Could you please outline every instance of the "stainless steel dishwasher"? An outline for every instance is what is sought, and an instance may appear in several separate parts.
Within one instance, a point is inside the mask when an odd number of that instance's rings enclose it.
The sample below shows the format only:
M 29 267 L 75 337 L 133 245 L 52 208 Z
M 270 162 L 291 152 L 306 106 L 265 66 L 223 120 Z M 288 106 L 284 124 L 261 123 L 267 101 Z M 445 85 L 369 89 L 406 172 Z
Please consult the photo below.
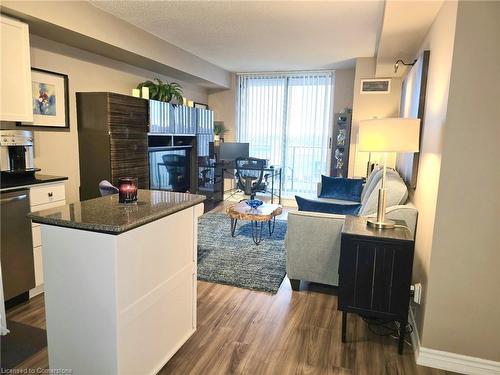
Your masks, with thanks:
M 29 189 L 20 189 L 0 193 L 0 214 L 1 218 L 0 225 L 1 239 L 0 246 L 0 256 L 2 271 L 2 276 L 4 295 L 6 301 L 21 294 L 26 292 L 35 287 L 34 262 L 33 251 L 31 221 L 27 216 L 30 211 Z

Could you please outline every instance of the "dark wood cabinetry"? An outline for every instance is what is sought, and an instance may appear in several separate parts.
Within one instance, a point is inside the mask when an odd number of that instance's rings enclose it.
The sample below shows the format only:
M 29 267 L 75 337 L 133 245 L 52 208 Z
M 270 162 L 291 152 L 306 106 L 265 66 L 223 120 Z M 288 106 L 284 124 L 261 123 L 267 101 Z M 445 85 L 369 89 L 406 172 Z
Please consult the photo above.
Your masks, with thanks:
M 365 218 L 350 216 L 346 216 L 341 239 L 341 250 L 339 268 L 339 278 L 338 309 L 343 311 L 342 334 L 342 340 L 346 341 L 346 321 L 348 312 L 355 313 L 363 316 L 398 321 L 400 325 L 399 353 L 403 353 L 404 335 L 407 324 L 414 250 L 413 234 L 404 226 L 404 222 L 398 222 L 402 226 L 389 230 L 380 230 L 367 227 Z
M 117 186 L 119 177 L 131 176 L 138 178 L 138 187 L 142 189 L 149 189 L 148 144 L 148 133 L 149 105 L 147 100 L 130 96 L 103 92 L 101 93 L 77 93 L 77 110 L 79 149 L 80 173 L 80 199 L 84 200 L 99 197 L 98 183 L 103 180 L 108 180 Z

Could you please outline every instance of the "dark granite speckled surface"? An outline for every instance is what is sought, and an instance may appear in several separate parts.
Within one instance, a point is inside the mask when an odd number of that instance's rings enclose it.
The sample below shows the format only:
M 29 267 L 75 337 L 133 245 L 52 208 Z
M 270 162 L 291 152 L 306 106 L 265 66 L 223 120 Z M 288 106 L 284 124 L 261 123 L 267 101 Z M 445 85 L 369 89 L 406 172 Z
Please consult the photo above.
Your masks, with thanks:
M 6 175 L 2 172 L 0 184 L 0 190 L 3 191 L 13 190 L 25 187 L 29 187 L 33 185 L 37 185 L 55 182 L 67 180 L 69 177 L 47 175 L 36 173 L 35 176 L 16 176 Z
M 93 199 L 32 213 L 29 215 L 33 222 L 111 234 L 119 234 L 203 202 L 206 197 L 198 195 L 152 190 L 138 190 L 138 203 L 128 204 L 118 204 L 118 194 Z

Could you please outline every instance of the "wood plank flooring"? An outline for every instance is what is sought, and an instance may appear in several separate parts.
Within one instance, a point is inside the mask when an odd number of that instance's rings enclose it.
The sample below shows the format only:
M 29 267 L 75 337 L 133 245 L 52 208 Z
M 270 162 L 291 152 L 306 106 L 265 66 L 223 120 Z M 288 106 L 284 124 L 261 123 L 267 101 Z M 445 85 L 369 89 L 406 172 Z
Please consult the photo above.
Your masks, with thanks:
M 348 322 L 348 343 L 341 344 L 341 315 L 337 310 L 336 288 L 304 283 L 300 292 L 291 291 L 289 281 L 285 279 L 278 293 L 274 295 L 199 281 L 198 329 L 196 333 L 174 356 L 160 373 L 165 374 L 420 374 L 437 375 L 445 372 L 415 365 L 411 347 L 407 344 L 404 355 L 399 356 L 395 339 L 377 336 L 371 333 L 360 318 L 350 315 Z
M 340 335 L 341 315 L 337 310 L 336 289 L 324 286 L 304 283 L 298 292 L 292 291 L 286 277 L 279 291 L 276 295 L 201 281 L 198 282 L 198 330 L 185 345 L 176 353 L 159 374 L 294 374 L 409 374 L 438 375 L 451 373 L 415 365 L 411 348 L 408 344 L 402 357 L 397 354 L 397 341 L 391 338 L 377 336 L 370 332 L 361 319 L 349 314 L 348 327 L 348 343 L 342 345 Z M 43 295 L 39 295 L 29 302 L 8 312 L 8 319 L 45 329 L 44 305 Z M 45 349 L 21 364 L 18 368 L 48 368 L 47 350 Z
M 187 343 L 177 352 L 159 373 L 163 375 L 172 374 L 257 374 L 315 374 L 358 375 L 397 374 L 445 375 L 451 373 L 415 365 L 411 347 L 406 345 L 404 355 L 397 355 L 397 341 L 393 338 L 376 336 L 368 330 L 362 319 L 350 314 L 348 320 L 348 343 L 341 344 L 341 315 L 337 310 L 336 288 L 302 282 L 301 291 L 292 291 L 286 277 L 277 294 L 273 295 L 224 285 L 198 281 L 198 329 Z M 6 318 L 45 329 L 45 318 L 43 294 L 8 312 Z M 47 348 L 21 363 L 18 368 L 48 368 Z M 221 206 L 216 210 L 223 211 L 225 207 Z

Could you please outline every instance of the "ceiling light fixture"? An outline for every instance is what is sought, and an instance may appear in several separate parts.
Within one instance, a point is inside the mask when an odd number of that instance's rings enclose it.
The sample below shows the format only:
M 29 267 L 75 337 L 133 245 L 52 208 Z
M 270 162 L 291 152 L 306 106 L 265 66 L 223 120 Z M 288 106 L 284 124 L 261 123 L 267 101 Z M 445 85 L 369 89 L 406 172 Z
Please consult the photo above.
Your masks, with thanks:
M 400 63 L 405 66 L 413 66 L 417 61 L 417 59 L 416 59 L 411 63 L 405 63 L 403 60 L 399 59 L 399 61 L 398 59 L 394 65 L 394 73 L 397 73 L 399 66 Z

